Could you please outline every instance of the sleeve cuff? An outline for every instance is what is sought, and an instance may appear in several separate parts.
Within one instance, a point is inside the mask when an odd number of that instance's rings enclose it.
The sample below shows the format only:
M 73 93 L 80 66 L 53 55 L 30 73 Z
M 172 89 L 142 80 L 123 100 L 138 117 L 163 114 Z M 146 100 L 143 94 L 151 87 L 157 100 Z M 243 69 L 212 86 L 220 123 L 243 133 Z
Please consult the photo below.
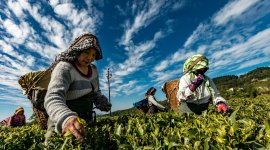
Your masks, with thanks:
M 73 115 L 73 112 L 72 114 L 68 114 L 60 118 L 57 122 L 55 127 L 55 131 L 58 133 L 62 133 L 62 129 L 64 125 L 68 119 L 74 116 L 77 116 L 75 112 Z
M 221 97 L 217 97 L 214 101 L 214 106 L 217 106 L 218 103 L 222 102 L 226 104 L 228 107 L 228 105 L 225 99 Z

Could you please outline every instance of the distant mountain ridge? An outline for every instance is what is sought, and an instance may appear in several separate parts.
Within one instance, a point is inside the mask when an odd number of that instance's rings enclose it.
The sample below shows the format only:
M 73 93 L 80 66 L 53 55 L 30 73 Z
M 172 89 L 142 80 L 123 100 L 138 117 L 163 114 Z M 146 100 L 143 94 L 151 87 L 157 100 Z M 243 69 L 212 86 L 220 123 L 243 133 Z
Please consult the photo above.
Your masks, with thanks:
M 213 78 L 213 80 L 217 86 L 226 86 L 230 88 L 231 88 L 235 87 L 240 86 L 247 83 L 247 82 L 251 82 L 263 80 L 268 79 L 269 81 L 270 75 L 270 67 L 260 67 L 248 72 L 248 73 L 238 76 L 234 75 L 220 76 L 222 77 Z
M 270 67 L 260 67 L 239 76 L 233 75 L 229 75 L 213 78 L 213 80 L 221 94 L 225 99 L 229 99 L 233 97 L 255 97 L 260 94 L 270 94 Z M 128 109 L 122 110 L 120 110 L 112 112 L 112 115 L 122 115 L 133 112 L 137 112 L 138 114 L 138 110 L 133 107 Z M 167 100 L 163 100 L 165 101 L 159 101 L 161 104 L 168 107 Z
M 226 98 L 237 97 L 256 97 L 257 95 L 266 94 L 270 94 L 270 67 L 260 67 L 248 72 L 248 73 L 238 76 L 234 75 L 220 76 L 222 77 L 213 78 L 213 80 L 221 94 L 223 96 Z

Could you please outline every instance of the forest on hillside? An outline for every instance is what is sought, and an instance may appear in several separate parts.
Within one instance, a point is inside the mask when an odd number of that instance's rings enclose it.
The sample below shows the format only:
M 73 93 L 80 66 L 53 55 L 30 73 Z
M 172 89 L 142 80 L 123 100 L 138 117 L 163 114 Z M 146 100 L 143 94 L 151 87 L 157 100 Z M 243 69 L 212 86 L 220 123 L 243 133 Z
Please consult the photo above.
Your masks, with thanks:
M 270 67 L 262 67 L 255 69 L 245 74 L 238 76 L 234 75 L 230 75 L 214 78 L 213 80 L 215 83 L 222 96 L 227 99 L 238 97 L 252 97 L 254 98 L 259 95 L 264 94 L 270 94 Z

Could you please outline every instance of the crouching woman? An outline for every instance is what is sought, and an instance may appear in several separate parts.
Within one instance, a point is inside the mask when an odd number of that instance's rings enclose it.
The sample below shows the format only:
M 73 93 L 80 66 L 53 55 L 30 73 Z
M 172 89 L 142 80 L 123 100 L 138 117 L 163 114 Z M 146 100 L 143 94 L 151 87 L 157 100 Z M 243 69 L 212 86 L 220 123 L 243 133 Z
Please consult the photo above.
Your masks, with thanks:
M 109 111 L 112 105 L 108 102 L 106 97 L 101 94 L 99 86 L 99 81 L 97 67 L 93 64 L 94 60 L 98 60 L 102 59 L 102 53 L 97 38 L 92 34 L 87 33 L 80 36 L 73 41 L 69 48 L 57 56 L 55 62 L 51 65 L 52 73 L 51 78 L 45 98 L 44 106 L 49 116 L 48 122 L 47 124 L 48 128 L 45 137 L 45 145 L 48 141 L 48 138 L 52 136 L 54 130 L 58 133 L 65 133 L 70 132 L 75 136 L 78 141 L 82 142 L 85 134 L 85 130 L 83 126 L 78 119 L 79 117 L 86 120 L 86 121 L 91 120 L 92 116 L 93 103 L 100 103 L 100 101 L 105 103 L 104 111 Z
M 227 103 L 225 99 L 220 96 L 220 94 L 211 78 L 204 74 L 209 69 L 208 64 L 208 59 L 204 56 L 199 54 L 189 57 L 185 62 L 183 68 L 183 74 L 184 74 L 180 79 L 179 85 L 179 89 L 177 95 L 177 97 L 180 103 L 179 108 L 179 114 L 188 113 L 202 114 L 202 111 L 207 110 L 210 102 L 213 101 L 214 106 L 218 112 L 227 113 L 229 108 Z
M 12 116 L 8 117 L 2 121 L 0 122 L 0 126 L 3 125 L 3 126 L 12 127 L 24 126 L 26 123 L 26 121 L 24 113 L 24 108 L 20 106 L 15 110 L 15 112 Z

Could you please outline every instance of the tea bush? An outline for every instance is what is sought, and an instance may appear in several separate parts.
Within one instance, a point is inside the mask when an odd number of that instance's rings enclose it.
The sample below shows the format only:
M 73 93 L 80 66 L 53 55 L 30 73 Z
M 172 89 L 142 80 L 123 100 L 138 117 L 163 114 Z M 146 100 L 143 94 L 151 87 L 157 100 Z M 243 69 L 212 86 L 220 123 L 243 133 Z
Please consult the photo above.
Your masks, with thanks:
M 202 149 L 206 150 L 211 149 L 258 149 L 270 149 L 270 95 L 264 95 L 254 98 L 239 98 L 228 101 L 233 112 L 225 116 L 216 112 L 211 104 L 209 110 L 204 112 L 202 115 L 186 114 L 180 116 L 172 111 L 167 113 L 159 113 L 154 115 L 134 114 L 136 113 L 111 117 L 107 116 L 98 118 L 96 123 L 89 124 L 86 130 L 85 143 L 79 143 L 73 138 L 64 137 L 63 135 L 57 135 L 51 138 L 47 147 L 44 144 L 44 138 L 45 130 L 39 130 L 38 125 L 32 125 L 28 126 L 11 128 L 3 127 L 0 128 L 0 149 L 8 149 L 12 150 L 27 149 L 89 149 L 161 149 Z

